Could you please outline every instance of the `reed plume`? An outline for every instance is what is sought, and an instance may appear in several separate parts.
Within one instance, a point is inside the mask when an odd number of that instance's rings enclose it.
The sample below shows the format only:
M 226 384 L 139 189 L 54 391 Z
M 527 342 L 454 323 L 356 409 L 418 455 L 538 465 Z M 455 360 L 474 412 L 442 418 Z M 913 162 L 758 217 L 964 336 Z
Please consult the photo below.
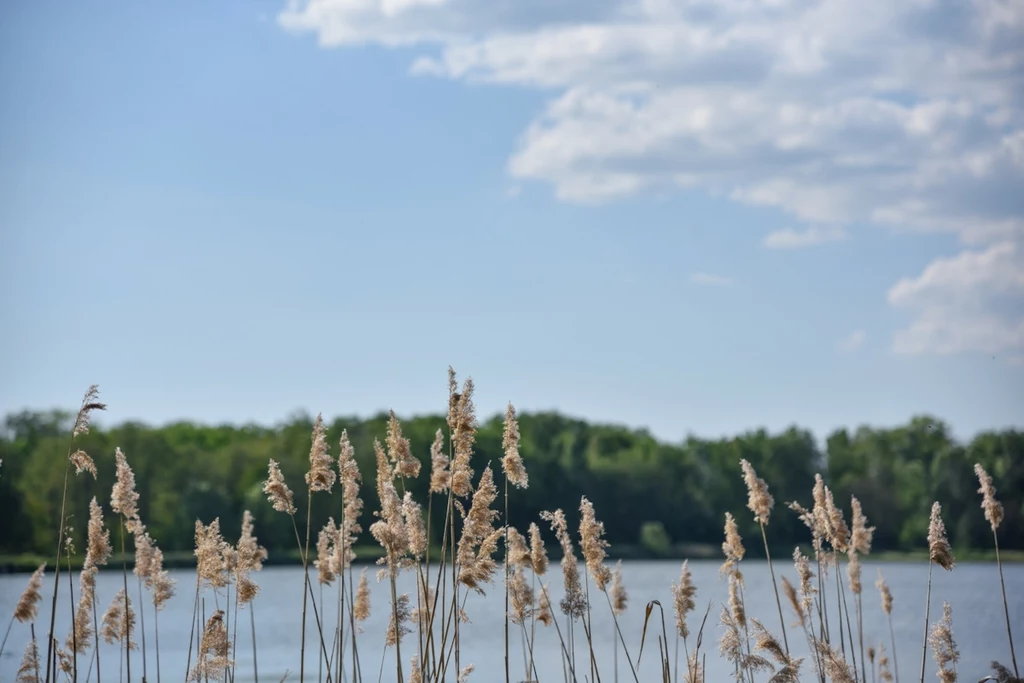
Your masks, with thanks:
M 548 566 L 548 559 L 546 549 L 542 539 L 539 527 L 536 523 L 531 523 L 529 527 L 530 541 L 530 556 L 532 569 L 535 575 L 542 576 L 546 573 Z
M 267 496 L 274 510 L 291 515 L 297 513 L 293 501 L 293 493 L 286 483 L 278 463 L 270 458 L 268 468 L 268 479 L 264 482 L 263 491 Z
M 408 625 L 411 615 L 409 597 L 408 593 L 398 596 L 386 633 L 385 640 L 385 646 L 394 646 L 398 645 L 403 637 L 412 632 Z
M 879 657 L 878 661 L 879 675 L 879 680 L 885 683 L 892 683 L 894 680 L 892 672 L 889 667 L 889 661 L 885 651 L 884 645 L 879 645 Z
M 785 651 L 788 653 L 788 638 L 785 627 L 780 599 L 771 556 L 767 540 L 766 530 L 774 504 L 774 500 L 770 493 L 766 482 L 759 477 L 751 464 L 746 459 L 742 459 L 740 463 L 748 493 L 748 507 L 754 515 L 755 520 L 760 526 L 774 593 L 776 600 L 778 613 Z
M 45 682 L 50 683 L 51 657 L 53 653 L 55 621 L 56 617 L 62 552 L 65 546 L 64 540 L 68 481 L 71 467 L 75 466 L 76 474 L 87 471 L 95 477 L 96 473 L 95 465 L 91 458 L 81 449 L 72 450 L 74 440 L 88 433 L 91 419 L 91 414 L 95 411 L 105 410 L 107 406 L 99 401 L 98 385 L 91 385 L 84 395 L 72 429 L 72 444 L 69 444 L 64 474 L 60 511 L 58 523 L 57 554 L 54 571 L 54 583 L 47 643 Z M 4 648 L 0 644 L 0 652 Z
M 464 520 L 462 534 L 458 544 L 457 561 L 459 566 L 458 579 L 463 585 L 481 592 L 480 583 L 490 583 L 497 565 L 491 557 L 496 548 L 497 541 L 502 535 L 502 529 L 494 529 L 494 523 L 500 515 L 497 511 L 490 508 L 497 497 L 497 489 L 493 481 L 492 469 L 487 465 L 481 477 L 473 497 L 471 507 Z
M 575 620 L 583 616 L 589 606 L 582 589 L 573 543 L 569 534 L 566 520 L 563 510 L 559 509 L 553 512 L 542 512 L 540 516 L 544 520 L 549 521 L 562 549 L 563 555 L 561 562 L 565 595 L 560 602 L 560 608 L 563 613 Z
M 312 434 L 312 443 L 309 456 L 309 470 L 304 477 L 310 492 L 331 492 L 336 479 L 336 475 L 332 467 L 332 459 L 329 454 L 326 439 L 326 432 L 322 417 L 322 414 L 318 414 L 314 422 Z
M 421 463 L 412 454 L 409 440 L 402 435 L 401 425 L 392 409 L 389 414 L 386 442 L 390 459 L 394 467 L 393 475 L 405 479 L 418 477 L 421 469 Z
M 15 607 L 13 618 L 22 623 L 29 621 L 34 621 L 38 613 L 38 604 L 41 598 L 41 594 L 42 582 L 45 571 L 45 564 L 41 564 L 32 574 L 27 585 Z
M 504 456 L 502 460 L 503 471 L 509 483 L 524 490 L 528 485 L 528 476 L 519 451 L 520 434 L 515 407 L 509 402 L 506 411 L 503 432 L 503 444 Z
M 856 612 L 858 631 L 858 640 L 862 666 L 864 662 L 863 617 L 861 571 L 860 555 L 869 555 L 871 548 L 875 527 L 869 527 L 860 502 L 855 496 L 851 496 L 851 514 L 852 530 L 848 552 L 848 574 L 851 591 L 856 597 Z M 864 676 L 866 681 L 866 666 Z
M 930 558 L 926 594 L 926 606 L 920 683 L 924 683 L 927 657 L 928 635 L 930 612 L 930 603 L 932 568 L 936 564 L 950 572 L 956 564 L 947 538 L 945 526 L 941 517 L 941 505 L 936 500 L 932 505 L 927 539 L 929 546 L 929 554 Z
M 612 576 L 612 582 L 610 592 L 613 610 L 616 615 L 621 615 L 626 611 L 628 604 L 628 593 L 624 585 L 622 578 L 622 563 L 620 559 L 617 563 Z
M 118 642 L 123 649 L 130 650 L 137 649 L 137 644 L 134 639 L 135 613 L 132 607 L 130 598 L 122 588 L 115 596 L 102 619 L 102 628 L 101 635 L 108 644 Z
M 472 484 L 473 470 L 469 467 L 478 425 L 473 400 L 474 384 L 471 378 L 465 379 L 461 392 L 457 390 L 454 370 L 449 366 L 449 407 L 447 420 L 449 427 L 454 450 L 454 456 L 451 463 L 451 476 L 450 487 L 454 495 L 463 498 L 468 497 L 473 491 Z
M 370 615 L 370 593 L 368 585 L 366 568 L 361 573 L 357 591 L 355 597 L 353 609 L 354 617 L 357 621 L 365 621 Z
M 435 438 L 430 448 L 431 458 L 431 474 L 429 492 L 438 494 L 447 492 L 450 486 L 452 476 L 449 469 L 450 463 L 449 457 L 444 451 L 444 438 L 442 430 L 438 428 L 435 434 Z
M 983 497 L 981 505 L 986 519 L 989 523 L 992 529 L 996 558 L 997 569 L 999 574 L 1004 610 L 1004 614 L 1013 668 L 1016 677 L 1020 677 L 1016 659 L 1004 579 L 1003 574 L 997 531 L 1004 517 L 1003 505 L 996 499 L 996 490 L 992 478 L 978 462 L 974 467 L 975 473 L 979 480 L 980 487 L 978 491 Z
M 882 569 L 879 569 L 879 577 L 878 581 L 874 582 L 874 587 L 879 588 L 879 595 L 882 599 L 882 609 L 886 614 L 886 619 L 889 623 L 889 642 L 892 647 L 893 655 L 893 668 L 896 673 L 896 680 L 899 680 L 899 662 L 896 657 L 896 635 L 893 629 L 893 596 L 885 579 L 882 574 Z
M 33 631 L 33 636 L 27 645 L 20 665 L 16 675 L 16 679 L 17 683 L 39 683 L 39 654 L 36 640 Z
M 953 636 L 952 625 L 951 606 L 944 601 L 942 619 L 934 625 L 929 638 L 929 643 L 933 651 L 934 658 L 939 667 L 938 676 L 942 683 L 957 683 L 956 663 L 960 660 L 960 653 Z
M 220 680 L 224 679 L 228 670 L 235 664 L 230 658 L 231 646 L 224 621 L 224 610 L 217 610 L 206 622 L 200 642 L 200 650 L 196 665 L 191 671 L 188 677 L 189 681 L 201 681 L 209 679 Z

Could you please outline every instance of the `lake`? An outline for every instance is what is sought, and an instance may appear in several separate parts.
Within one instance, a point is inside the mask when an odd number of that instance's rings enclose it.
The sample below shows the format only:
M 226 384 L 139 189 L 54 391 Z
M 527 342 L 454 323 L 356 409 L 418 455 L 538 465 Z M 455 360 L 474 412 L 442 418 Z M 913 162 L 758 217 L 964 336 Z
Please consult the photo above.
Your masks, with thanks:
M 954 634 L 962 656 L 958 669 L 962 681 L 976 681 L 989 673 L 989 662 L 995 658 L 1010 666 L 1010 656 L 995 563 L 964 563 L 949 573 L 936 568 L 933 574 L 931 622 L 941 618 L 943 599 L 952 606 Z M 927 572 L 926 563 L 864 563 L 864 644 L 883 642 L 889 650 L 889 631 L 874 583 L 880 567 L 894 595 L 893 619 L 901 680 L 919 681 Z M 254 603 L 260 679 L 277 683 L 287 674 L 289 681 L 297 681 L 303 587 L 300 567 L 270 567 L 253 576 L 263 589 Z M 483 596 L 472 592 L 465 607 L 471 622 L 461 626 L 461 664 L 475 664 L 470 682 L 493 683 L 504 682 L 504 592 L 499 581 Z M 676 561 L 632 561 L 623 563 L 623 576 L 631 601 L 620 623 L 634 661 L 638 653 L 646 602 L 657 598 L 664 606 L 667 628 L 672 639 L 675 628 L 670 583 L 678 580 L 680 563 Z M 178 593 L 159 614 L 161 679 L 181 682 L 185 673 L 195 585 L 194 570 L 172 570 Z M 691 646 L 709 600 L 712 604 L 702 650 L 707 653 L 708 682 L 731 680 L 731 667 L 717 654 L 717 640 L 721 632 L 718 616 L 727 597 L 727 581 L 718 579 L 719 562 L 697 560 L 690 565 L 697 591 L 697 608 L 690 616 Z M 372 610 L 357 643 L 365 681 L 376 681 L 385 654 L 383 681 L 395 679 L 394 648 L 382 647 L 390 612 L 389 582 L 375 582 L 375 566 L 369 569 Z M 778 635 L 778 615 L 766 562 L 744 560 L 746 611 Z M 593 636 L 602 682 L 614 681 L 615 633 L 604 596 L 591 591 Z M 538 626 L 534 653 L 540 681 L 563 680 L 558 640 L 553 627 Z M 1020 662 L 1024 660 L 1024 565 L 1013 564 L 1003 567 Z M 0 681 L 13 681 L 29 636 L 29 625 L 15 623 L 0 662 Z M 655 608 L 638 672 L 642 681 L 658 681 L 658 636 L 662 628 Z M 5 628 L 29 575 L 0 575 L 0 628 Z M 250 681 L 253 677 L 249 616 L 246 609 L 239 624 L 236 681 Z M 100 617 L 123 581 L 120 572 L 105 571 L 97 578 Z M 148 680 L 157 681 L 152 602 L 145 611 Z M 518 628 L 513 626 L 510 647 L 512 681 L 524 680 L 524 666 Z M 46 579 L 35 632 L 42 642 L 48 629 L 52 577 Z M 117 680 L 117 647 L 102 645 L 101 673 L 105 681 Z M 580 683 L 589 671 L 587 646 L 581 626 L 576 626 L 576 661 Z M 61 576 L 63 602 L 59 605 L 57 637 L 63 643 L 70 618 L 65 577 Z M 326 628 L 333 634 L 336 618 L 336 588 L 324 588 Z M 555 607 L 562 594 L 560 567 L 553 562 L 546 577 Z M 788 628 L 789 647 L 798 655 L 806 655 L 808 648 L 801 629 Z M 316 653 L 307 641 L 307 680 L 317 679 Z M 409 592 L 415 607 L 414 579 L 406 572 L 399 580 L 399 592 Z M 407 679 L 408 662 L 417 645 L 413 634 L 402 641 Z M 791 562 L 777 562 L 775 572 L 798 584 Z M 131 664 L 133 680 L 141 680 L 142 652 L 134 651 Z M 618 680 L 633 679 L 621 650 L 618 655 Z M 936 680 L 934 663 L 929 650 L 926 680 Z M 310 610 L 307 639 L 318 641 Z M 137 584 L 131 575 L 128 582 L 137 612 Z M 788 626 L 795 618 L 782 595 L 784 614 Z M 85 681 L 84 669 L 91 653 L 79 658 L 80 680 Z M 208 614 L 214 610 L 214 596 L 207 591 L 205 606 Z M 813 680 L 810 661 L 805 662 L 802 680 Z M 830 596 L 834 608 L 834 584 Z

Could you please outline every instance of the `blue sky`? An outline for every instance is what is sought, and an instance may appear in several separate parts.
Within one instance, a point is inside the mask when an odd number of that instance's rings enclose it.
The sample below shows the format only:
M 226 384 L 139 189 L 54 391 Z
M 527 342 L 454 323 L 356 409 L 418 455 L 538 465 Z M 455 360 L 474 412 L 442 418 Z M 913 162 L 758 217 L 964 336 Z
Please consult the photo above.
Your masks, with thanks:
M 99 382 L 111 419 L 279 422 L 295 411 L 366 415 L 393 407 L 402 416 L 444 408 L 447 365 L 477 381 L 479 411 L 489 416 L 511 399 L 520 410 L 554 409 L 591 419 L 647 427 L 666 440 L 799 424 L 822 436 L 837 426 L 893 425 L 925 412 L 949 421 L 958 436 L 1024 422 L 1024 96 L 1021 92 L 1024 11 L 996 0 L 962 3 L 618 0 L 493 2 L 478 0 L 361 0 L 59 3 L 43 0 L 0 8 L 0 251 L 2 335 L 0 411 L 75 405 L 88 384 Z

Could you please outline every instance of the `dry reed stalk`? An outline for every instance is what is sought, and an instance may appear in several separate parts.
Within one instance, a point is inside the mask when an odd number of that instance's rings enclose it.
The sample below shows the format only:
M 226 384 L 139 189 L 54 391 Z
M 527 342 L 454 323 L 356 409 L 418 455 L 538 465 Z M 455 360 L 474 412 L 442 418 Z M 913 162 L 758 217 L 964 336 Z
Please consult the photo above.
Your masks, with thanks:
M 855 497 L 851 496 L 851 513 L 852 529 L 850 545 L 848 552 L 848 572 L 851 591 L 856 595 L 856 613 L 858 629 L 858 640 L 861 654 L 862 672 L 862 682 L 866 683 L 866 669 L 864 655 L 862 592 L 860 555 L 869 555 L 871 548 L 875 528 L 867 526 L 867 518 L 863 513 L 860 501 Z
M 932 648 L 934 658 L 939 667 L 938 676 L 942 683 L 956 683 L 957 678 L 956 669 L 956 664 L 959 660 L 960 654 L 953 636 L 952 625 L 951 606 L 947 603 L 943 604 L 943 618 L 935 624 L 929 637 L 929 643 Z
M 38 660 L 39 654 L 33 622 L 30 626 L 31 632 L 31 638 L 25 649 L 22 660 L 16 675 L 16 679 L 17 683 L 39 683 L 39 664 Z
M 742 459 L 740 464 L 743 472 L 744 481 L 748 491 L 748 506 L 760 527 L 778 610 L 778 614 L 785 650 L 788 654 L 788 638 L 782 613 L 781 602 L 766 534 L 766 530 L 774 504 L 774 500 L 765 481 L 759 477 L 754 469 L 746 459 Z
M 885 581 L 880 570 L 878 570 L 878 578 L 875 584 L 880 593 L 881 605 L 883 610 L 886 615 L 889 627 L 893 659 L 893 665 L 896 676 L 896 680 L 898 680 L 898 664 L 892 620 L 892 614 L 893 597 L 888 586 Z
M 352 563 L 354 556 L 352 548 L 362 530 L 358 520 L 363 508 L 363 502 L 360 496 L 361 475 L 355 457 L 354 450 L 348 437 L 347 430 L 343 430 L 339 439 L 338 478 L 342 491 L 342 510 L 339 551 L 336 562 L 339 575 L 348 570 L 348 582 L 350 591 L 352 584 Z M 344 669 L 344 618 L 339 616 L 339 653 L 338 672 L 334 679 L 339 680 Z M 349 620 L 352 631 L 353 659 L 356 649 L 352 603 L 350 599 L 349 610 Z M 344 577 L 339 582 L 339 615 L 344 613 Z
M 681 567 L 679 584 L 671 583 L 671 589 L 672 593 L 677 635 L 676 642 L 681 638 L 684 645 L 684 653 L 686 657 L 688 670 L 687 674 L 690 679 L 694 676 L 690 667 L 690 658 L 687 641 L 689 633 L 689 629 L 687 621 L 687 614 L 695 608 L 696 587 L 693 585 L 692 576 L 688 566 L 688 560 L 684 560 Z M 675 680 L 678 680 L 678 660 L 675 664 Z
M 248 510 L 244 510 L 240 534 L 235 550 L 236 616 L 232 638 L 232 651 L 237 652 L 237 638 L 238 612 L 246 605 L 250 605 L 250 618 L 252 634 L 253 662 L 255 683 L 258 683 L 257 651 L 255 633 L 255 622 L 251 605 L 259 592 L 259 586 L 251 579 L 250 574 L 262 570 L 264 560 L 268 557 L 267 550 L 259 545 L 253 533 L 254 527 L 252 513 Z
M 196 681 L 212 679 L 219 681 L 234 664 L 230 657 L 231 651 L 231 646 L 224 620 L 224 610 L 216 610 L 206 622 L 200 641 L 200 650 L 196 665 L 190 672 L 187 681 Z
M 955 562 L 948 542 L 945 528 L 941 515 L 941 506 L 936 500 L 932 507 L 928 532 L 929 554 L 930 558 L 926 596 L 926 606 L 920 683 L 924 683 L 927 654 L 929 621 L 930 615 L 930 600 L 933 564 L 937 564 L 945 570 L 950 571 L 954 568 Z
M 1003 602 L 1005 620 L 1010 649 L 1012 663 L 1015 677 L 1019 678 L 1020 674 L 1017 664 L 1010 620 L 998 540 L 998 529 L 1004 517 L 1003 505 L 995 498 L 996 491 L 992 478 L 980 464 L 976 463 L 974 467 L 975 473 L 979 480 L 980 487 L 978 491 L 983 497 L 981 505 L 986 519 L 989 523 L 992 531 Z
M 510 482 L 516 487 L 524 489 L 528 487 L 528 476 L 519 453 L 520 434 L 514 406 L 510 401 L 507 406 L 503 429 L 503 444 L 504 456 L 502 460 L 502 466 L 505 479 L 504 486 L 504 493 L 505 513 L 504 517 L 506 533 L 505 540 L 506 559 L 504 563 L 505 569 L 505 622 L 504 626 L 505 668 L 505 675 L 506 683 L 510 683 L 509 648 L 509 562 L 507 556 L 509 544 L 508 532 L 509 524 L 508 506 L 509 498 L 508 486 Z
M 98 385 L 91 385 L 84 395 L 74 423 L 66 461 L 58 526 L 57 554 L 54 573 L 54 586 L 51 607 L 50 623 L 47 639 L 47 656 L 44 682 L 50 683 L 51 661 L 53 653 L 54 633 L 58 599 L 61 555 L 64 545 L 64 535 L 68 482 L 71 466 L 75 465 L 76 475 L 86 470 L 96 478 L 96 467 L 92 460 L 84 451 L 77 449 L 72 453 L 74 439 L 88 433 L 92 412 L 106 410 L 106 404 L 99 402 Z M 56 681 L 56 670 L 52 679 Z
M 124 601 L 124 615 L 131 615 L 133 620 L 135 614 L 131 611 L 127 583 L 127 557 L 125 547 L 125 533 L 135 533 L 143 528 L 138 516 L 138 505 L 139 495 L 135 489 L 135 479 L 134 474 L 123 452 L 118 446 L 115 450 L 116 472 L 116 480 L 111 493 L 111 510 L 120 516 L 120 534 L 122 561 L 122 570 Z M 125 648 L 125 667 L 127 674 L 128 682 L 131 683 L 131 661 L 130 652 L 133 648 L 129 646 Z

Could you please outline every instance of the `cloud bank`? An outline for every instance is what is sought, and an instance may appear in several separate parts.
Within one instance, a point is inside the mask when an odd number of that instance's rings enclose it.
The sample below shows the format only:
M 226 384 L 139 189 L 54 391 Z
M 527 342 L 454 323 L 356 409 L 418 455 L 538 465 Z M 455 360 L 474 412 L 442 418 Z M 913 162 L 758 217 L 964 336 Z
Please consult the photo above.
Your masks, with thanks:
M 521 86 L 551 93 L 550 101 L 509 150 L 508 172 L 516 182 L 545 182 L 564 201 L 598 203 L 647 192 L 691 187 L 748 204 L 775 207 L 792 217 L 797 227 L 770 235 L 762 242 L 769 248 L 798 248 L 842 239 L 851 225 L 873 225 L 899 231 L 952 234 L 962 246 L 962 253 L 934 260 L 923 272 L 893 285 L 888 302 L 908 314 L 908 326 L 896 334 L 893 349 L 901 353 L 946 353 L 1024 348 L 1024 290 L 985 269 L 1019 267 L 1024 247 L 1024 0 L 292 0 L 277 18 L 283 28 L 314 34 L 324 47 L 372 44 L 416 47 L 421 53 L 409 67 L 416 76 Z

